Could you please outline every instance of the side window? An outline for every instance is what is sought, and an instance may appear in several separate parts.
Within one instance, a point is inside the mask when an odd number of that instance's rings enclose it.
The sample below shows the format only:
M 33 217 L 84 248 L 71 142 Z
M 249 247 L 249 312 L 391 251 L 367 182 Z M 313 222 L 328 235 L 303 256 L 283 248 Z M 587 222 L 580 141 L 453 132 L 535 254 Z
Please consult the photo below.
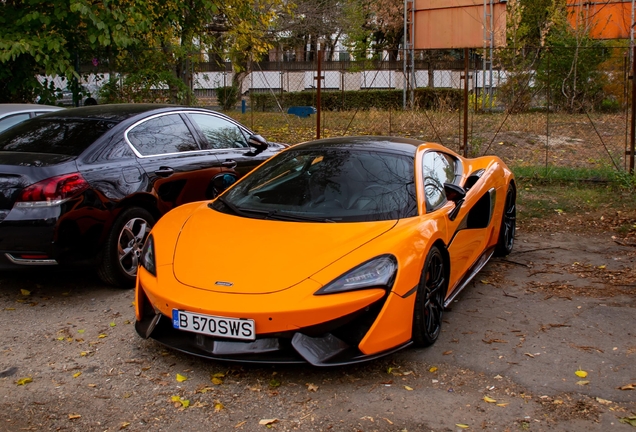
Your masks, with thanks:
M 443 205 L 446 201 L 443 183 L 455 183 L 455 171 L 456 161 L 451 157 L 445 154 L 433 151 L 424 154 L 423 159 L 423 180 L 426 199 L 426 207 L 428 212 L 436 209 Z
M 171 114 L 157 117 L 139 124 L 129 131 L 127 135 L 130 142 L 141 155 L 146 156 L 185 152 L 199 150 L 197 143 L 181 117 L 177 114 Z
M 222 118 L 211 115 L 201 114 L 189 114 L 193 122 L 199 129 L 205 139 L 204 148 L 209 149 L 247 148 L 248 146 L 246 138 L 241 129 L 235 124 Z
M 0 132 L 11 127 L 16 124 L 20 123 L 30 118 L 29 113 L 22 113 L 8 116 L 1 120 L 0 121 Z

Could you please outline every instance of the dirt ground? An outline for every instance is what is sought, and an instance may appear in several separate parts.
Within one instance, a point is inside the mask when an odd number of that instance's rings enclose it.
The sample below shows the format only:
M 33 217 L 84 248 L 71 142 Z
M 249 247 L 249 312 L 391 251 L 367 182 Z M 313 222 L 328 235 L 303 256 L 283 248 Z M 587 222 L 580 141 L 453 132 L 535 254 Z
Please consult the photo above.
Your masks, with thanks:
M 528 431 L 578 431 L 635 430 L 628 417 L 636 415 L 636 250 L 633 243 L 617 240 L 609 231 L 579 232 L 566 224 L 551 230 L 530 223 L 519 230 L 515 250 L 509 257 L 491 261 L 445 314 L 443 331 L 437 343 L 429 349 L 407 349 L 385 358 L 359 366 L 319 369 L 308 366 L 244 366 L 213 362 L 174 352 L 151 340 L 141 340 L 134 331 L 133 292 L 106 288 L 90 273 L 35 270 L 0 275 L 0 431 L 41 430 L 97 431 L 196 430 L 231 431 L 287 430 L 336 431 L 453 431 L 457 430 Z

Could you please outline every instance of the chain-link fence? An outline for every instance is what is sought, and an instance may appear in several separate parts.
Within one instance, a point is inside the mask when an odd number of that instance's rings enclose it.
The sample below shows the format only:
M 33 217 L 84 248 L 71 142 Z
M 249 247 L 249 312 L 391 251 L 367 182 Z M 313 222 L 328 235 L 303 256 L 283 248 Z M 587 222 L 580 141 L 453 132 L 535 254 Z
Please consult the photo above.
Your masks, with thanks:
M 293 107 L 314 107 L 320 112 L 320 137 L 367 134 L 404 136 L 439 142 L 456 151 L 465 151 L 469 157 L 495 153 L 512 166 L 540 174 L 559 168 L 574 168 L 587 178 L 630 169 L 631 67 L 627 48 L 542 47 L 521 49 L 503 48 L 487 54 L 482 50 L 471 50 L 467 59 L 464 50 L 439 50 L 417 51 L 404 57 L 402 53 L 352 55 L 346 52 L 306 53 L 299 57 L 273 53 L 268 61 L 250 62 L 239 67 L 197 54 L 180 71 L 199 105 L 225 110 L 269 139 L 292 143 L 314 138 L 317 134 L 316 114 L 306 117 L 293 115 L 312 111 L 289 109 Z M 83 74 L 92 94 L 97 94 L 100 82 L 125 81 L 122 76 L 110 70 L 112 66 L 94 59 L 84 63 Z M 163 83 L 150 83 L 151 101 L 169 100 L 170 89 Z M 467 76 L 468 95 L 465 103 L 464 85 Z M 321 104 L 317 106 L 319 86 Z

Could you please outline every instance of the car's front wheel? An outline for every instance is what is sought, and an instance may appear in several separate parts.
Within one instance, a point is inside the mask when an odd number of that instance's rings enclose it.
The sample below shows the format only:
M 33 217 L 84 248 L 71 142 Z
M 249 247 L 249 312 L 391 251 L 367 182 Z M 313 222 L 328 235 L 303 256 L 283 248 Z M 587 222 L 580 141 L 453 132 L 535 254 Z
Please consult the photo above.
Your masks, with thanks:
M 413 339 L 414 343 L 420 346 L 431 346 L 437 339 L 441 330 L 444 302 L 448 287 L 448 281 L 444 258 L 441 251 L 437 246 L 433 246 L 428 253 L 417 290 L 414 313 L 413 326 Z
M 132 207 L 122 211 L 115 221 L 103 248 L 98 268 L 98 275 L 106 283 L 124 288 L 130 288 L 134 287 L 140 255 L 145 241 L 151 229 L 155 222 L 155 218 L 145 209 L 138 207 Z

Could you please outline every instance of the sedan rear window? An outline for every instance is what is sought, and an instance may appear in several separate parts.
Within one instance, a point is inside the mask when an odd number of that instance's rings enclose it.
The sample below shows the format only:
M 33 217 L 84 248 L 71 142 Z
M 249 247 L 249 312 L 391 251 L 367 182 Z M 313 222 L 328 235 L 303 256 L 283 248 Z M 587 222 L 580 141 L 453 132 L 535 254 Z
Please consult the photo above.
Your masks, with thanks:
M 112 122 L 99 119 L 65 118 L 38 117 L 15 126 L 0 135 L 0 151 L 41 153 L 78 156 L 96 140 L 116 124 Z

